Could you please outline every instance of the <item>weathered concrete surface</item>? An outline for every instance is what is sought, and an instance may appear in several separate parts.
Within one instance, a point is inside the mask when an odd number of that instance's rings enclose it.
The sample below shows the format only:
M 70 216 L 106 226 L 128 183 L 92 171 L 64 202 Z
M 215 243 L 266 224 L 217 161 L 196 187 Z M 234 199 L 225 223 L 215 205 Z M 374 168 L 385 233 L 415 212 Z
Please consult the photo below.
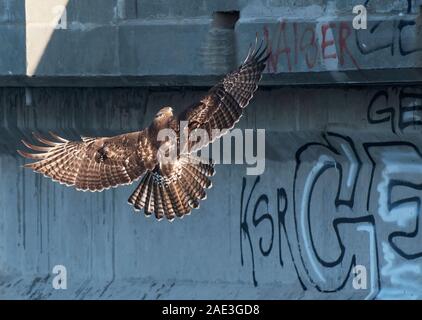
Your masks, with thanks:
M 420 0 L 368 1 L 369 29 L 356 31 L 351 28 L 352 7 L 365 1 L 282 0 L 224 1 L 68 0 L 23 1 L 3 0 L 0 5 L 0 209 L 0 298 L 24 299 L 49 298 L 155 299 L 160 298 L 234 298 L 303 299 L 422 298 L 422 242 L 419 225 L 421 212 L 422 168 L 421 134 L 422 116 L 422 88 L 397 84 L 420 82 L 422 61 Z M 261 88 L 239 125 L 243 128 L 266 128 L 266 170 L 260 177 L 246 176 L 245 165 L 219 165 L 206 201 L 190 216 L 172 223 L 155 221 L 133 213 L 126 200 L 135 186 L 127 186 L 97 194 L 83 193 L 56 184 L 21 167 L 24 162 L 16 153 L 22 138 L 31 139 L 31 132 L 53 130 L 69 138 L 85 135 L 111 135 L 146 127 L 159 107 L 171 104 L 179 110 L 204 94 L 203 86 L 211 85 L 243 57 L 257 32 L 268 44 L 271 55 Z M 224 23 L 212 20 L 214 11 L 239 11 L 240 17 L 234 29 L 221 27 Z M 68 290 L 54 290 L 52 268 L 60 264 L 67 267 Z M 353 288 L 353 265 L 363 265 L 367 272 L 366 290 Z M 339 83 L 360 85 L 355 88 L 314 86 Z M 314 87 L 276 88 L 284 84 L 306 84 Z M 108 86 L 114 88 L 73 88 L 87 86 Z M 364 86 L 369 83 L 385 83 L 374 87 Z M 171 90 L 168 85 L 186 87 Z M 52 88 L 65 85 L 72 88 Z
M 421 131 L 422 88 L 418 87 L 362 87 L 353 89 L 337 88 L 261 89 L 238 125 L 242 128 L 266 128 L 266 170 L 260 177 L 246 176 L 245 165 L 218 165 L 208 197 L 192 215 L 172 223 L 156 221 L 134 213 L 125 201 L 135 186 L 127 186 L 100 193 L 83 193 L 54 183 L 21 167 L 24 162 L 15 152 L 22 137 L 29 138 L 31 131 L 53 130 L 69 138 L 78 134 L 89 135 L 111 134 L 143 128 L 160 106 L 170 104 L 179 110 L 204 92 L 191 90 L 153 91 L 147 89 L 85 88 L 32 88 L 33 106 L 25 106 L 25 90 L 17 88 L 0 89 L 1 115 L 0 202 L 0 298 L 105 298 L 153 299 L 160 298 L 280 298 L 295 299 L 422 298 L 422 242 L 420 230 L 422 172 Z M 59 263 L 67 267 L 68 290 L 52 289 L 53 267 Z M 368 277 L 366 289 L 353 289 L 352 264 L 365 265 Z
M 26 39 L 25 32 L 25 5 L 23 1 L 5 0 L 0 2 L 0 44 L 0 76 L 5 76 L 10 78 L 25 75 L 26 70 L 25 69 L 26 58 L 25 53 L 25 43 Z
M 80 77 L 79 85 L 122 85 L 186 85 L 195 86 L 210 85 L 215 81 L 213 76 L 223 74 L 243 59 L 249 46 L 257 34 L 269 44 L 271 55 L 269 64 L 263 81 L 263 85 L 300 84 L 419 82 L 421 78 L 422 54 L 420 0 L 370 1 L 270 1 L 266 0 L 208 1 L 185 0 L 173 1 L 99 0 L 51 0 L 45 1 L 27 0 L 18 7 L 13 1 L 5 1 L 5 11 L 13 18 L 0 25 L 5 30 L 1 34 L 8 46 L 0 48 L 0 83 L 6 86 L 26 85 L 33 86 L 75 85 L 74 78 Z M 368 7 L 368 30 L 356 30 L 352 28 L 353 6 L 366 2 Z M 240 17 L 233 30 L 213 22 L 213 13 L 219 11 L 229 12 L 234 10 L 239 11 Z

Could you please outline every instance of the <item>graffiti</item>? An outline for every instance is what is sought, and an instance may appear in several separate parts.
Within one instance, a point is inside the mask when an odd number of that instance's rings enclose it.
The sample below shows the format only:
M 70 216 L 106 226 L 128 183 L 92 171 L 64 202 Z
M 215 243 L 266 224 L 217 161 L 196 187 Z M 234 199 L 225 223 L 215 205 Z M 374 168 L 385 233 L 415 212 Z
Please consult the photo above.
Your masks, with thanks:
M 249 180 L 243 177 L 240 219 L 240 249 L 243 266 L 247 257 L 251 257 L 253 282 L 256 287 L 260 282 L 260 274 L 257 261 L 277 259 L 281 274 L 293 266 L 297 280 L 304 291 L 310 290 L 322 294 L 335 293 L 345 289 L 353 293 L 353 270 L 358 265 L 367 267 L 368 273 L 368 283 L 364 293 L 366 299 L 403 297 L 422 298 L 422 281 L 415 281 L 415 275 L 422 273 L 422 235 L 419 231 L 422 199 L 422 152 L 415 142 L 390 139 L 367 141 L 337 132 L 322 132 L 320 137 L 297 148 L 294 159 L 294 170 L 290 184 L 283 186 L 272 186 L 273 190 L 266 189 L 258 176 L 250 187 Z M 421 92 L 411 87 L 375 91 L 368 98 L 367 119 L 370 126 L 387 125 L 393 136 L 409 127 L 421 125 L 420 119 L 405 113 L 420 113 Z M 246 238 L 249 245 L 249 253 L 242 242 Z M 404 290 L 406 282 L 410 290 Z
M 367 55 L 387 49 L 389 49 L 390 55 L 394 57 L 397 53 L 401 56 L 406 56 L 415 52 L 422 51 L 422 47 L 417 45 L 418 42 L 407 38 L 406 35 L 412 33 L 418 35 L 419 31 L 414 17 L 408 18 L 410 17 L 397 20 L 386 20 L 375 22 L 367 32 L 362 32 L 362 30 L 355 30 L 355 34 L 356 46 L 362 55 Z M 404 4 L 404 12 L 407 14 L 411 14 L 412 10 L 412 0 L 406 0 Z M 371 4 L 371 0 L 366 0 L 365 7 Z M 360 38 L 363 36 L 365 37 L 365 42 Z
M 412 260 L 422 257 L 422 251 L 409 253 L 397 244 L 400 242 L 405 248 L 406 244 L 406 239 L 413 239 L 421 243 L 422 237 L 419 233 L 419 214 L 421 209 L 422 183 L 415 183 L 411 181 L 418 177 L 422 171 L 422 154 L 417 146 L 409 142 L 395 141 L 390 142 L 366 143 L 364 145 L 365 150 L 373 165 L 371 170 L 370 187 L 374 184 L 372 181 L 376 175 L 380 177 L 377 185 L 377 190 L 379 195 L 377 203 L 379 216 L 386 222 L 394 224 L 405 229 L 410 225 L 414 225 L 414 229 L 410 231 L 393 231 L 388 236 L 388 241 L 392 249 L 400 256 L 408 260 Z M 368 200 L 371 196 L 371 190 L 368 190 Z M 383 168 L 378 174 L 374 171 L 379 171 Z M 407 181 L 404 176 L 409 177 Z M 376 165 L 382 163 L 382 166 Z M 400 241 L 396 238 L 402 238 Z
M 284 236 L 287 243 L 292 261 L 296 261 L 292 253 L 292 247 L 289 239 L 285 222 L 285 216 L 287 212 L 287 208 L 288 204 L 287 199 L 287 194 L 284 188 L 277 189 L 277 193 L 276 197 L 277 201 L 277 229 L 275 229 L 273 216 L 268 211 L 269 197 L 265 194 L 261 194 L 255 204 L 252 213 L 252 222 L 250 226 L 249 221 L 249 204 L 256 188 L 260 181 L 260 176 L 257 176 L 250 190 L 246 201 L 246 205 L 244 207 L 246 184 L 247 180 L 243 177 L 241 194 L 240 217 L 240 243 L 241 265 L 245 265 L 244 250 L 243 241 L 245 237 L 247 240 L 251 258 L 252 277 L 254 285 L 258 285 L 255 269 L 255 249 L 254 239 L 251 235 L 251 226 L 255 229 L 266 220 L 267 222 L 267 227 L 264 231 L 268 231 L 268 225 L 270 232 L 264 232 L 268 237 L 269 244 L 267 249 L 263 249 L 263 237 L 261 236 L 258 241 L 259 251 L 260 255 L 264 257 L 269 256 L 273 249 L 274 244 L 275 232 L 278 234 L 278 258 L 279 264 L 282 268 L 284 264 L 282 253 L 282 237 Z M 261 215 L 257 218 L 258 209 L 261 203 L 265 203 L 265 213 Z M 295 264 L 294 267 L 303 290 L 307 290 L 301 279 Z
M 409 127 L 415 128 L 416 127 L 422 125 L 422 92 L 419 88 L 411 87 L 403 88 L 393 88 L 389 90 L 381 90 L 375 93 L 368 104 L 367 113 L 367 119 L 370 124 L 376 124 L 389 123 L 391 127 L 392 132 L 396 133 L 397 129 L 402 132 Z
M 351 34 L 351 28 L 350 24 L 345 22 L 333 23 L 324 23 L 313 26 L 304 26 L 295 22 L 287 24 L 287 22 L 283 21 L 278 24 L 275 32 L 271 32 L 267 26 L 264 26 L 263 32 L 265 40 L 268 44 L 268 48 L 270 55 L 267 66 L 268 72 L 278 72 L 279 62 L 282 61 L 282 64 L 287 67 L 287 71 L 292 72 L 294 68 L 299 66 L 301 61 L 306 62 L 306 68 L 310 70 L 314 68 L 317 64 L 319 59 L 323 61 L 327 64 L 329 60 L 333 60 L 342 66 L 345 65 L 346 61 L 350 61 L 355 67 L 359 69 L 359 64 L 349 48 L 349 38 Z M 334 32 L 338 33 L 337 37 L 334 36 Z M 293 36 L 293 41 L 290 40 Z
M 415 52 L 422 51 L 422 47 L 417 44 L 417 41 L 409 41 L 406 35 L 411 33 L 418 34 L 417 26 L 415 20 L 403 19 L 398 20 L 386 21 L 380 21 L 373 24 L 367 31 L 355 30 L 355 40 L 357 48 L 362 55 L 367 55 L 387 49 L 391 56 L 394 56 L 398 54 L 401 56 L 406 56 Z M 385 37 L 386 29 L 390 32 L 387 33 L 390 37 Z M 408 30 L 410 29 L 416 29 L 414 30 Z
M 350 233 L 358 233 L 366 228 L 370 236 L 375 237 L 375 219 L 369 215 L 360 215 L 354 212 L 355 196 L 358 178 L 362 164 L 351 138 L 334 133 L 323 134 L 324 143 L 310 143 L 303 146 L 296 152 L 296 168 L 294 180 L 294 218 L 298 251 L 304 272 L 308 280 L 320 292 L 335 292 L 344 288 L 349 279 L 353 267 L 358 263 L 367 262 L 372 257 L 362 258 L 358 257 L 356 253 L 350 251 L 342 238 L 340 227 L 356 230 Z M 314 222 L 319 213 L 315 208 L 314 201 L 319 201 L 320 195 L 317 189 L 323 190 L 327 184 L 335 198 L 327 199 L 329 203 L 325 217 L 326 221 L 325 226 L 332 225 L 332 229 L 314 231 L 315 226 Z M 330 259 L 322 257 L 320 250 L 329 243 L 316 244 L 317 234 L 324 231 L 332 234 L 328 242 L 336 241 L 338 247 L 337 254 Z M 328 283 L 327 279 L 330 274 L 338 274 L 336 283 Z M 342 271 L 346 265 L 348 270 L 342 279 Z M 369 237 L 368 242 L 376 241 L 376 239 Z M 318 159 L 313 159 L 313 155 L 318 155 Z M 349 164 L 343 167 L 344 161 Z M 353 238 L 361 236 L 356 234 Z M 300 180 L 299 177 L 307 177 Z M 372 269 L 378 266 L 371 266 Z
M 377 297 L 381 299 L 413 299 L 420 298 L 420 293 L 421 289 L 419 283 L 414 281 L 414 277 L 420 278 L 422 271 L 420 264 L 414 263 L 404 263 L 398 259 L 396 255 L 393 253 L 391 248 L 384 242 L 382 244 L 383 254 L 387 264 L 381 269 L 382 276 L 388 278 L 394 287 L 382 288 Z
M 263 34 L 267 44 L 270 56 L 267 68 L 268 73 L 287 72 L 318 69 L 330 70 L 345 69 L 364 69 L 367 62 L 372 62 L 378 53 L 383 56 L 381 61 L 385 61 L 385 53 L 392 57 L 404 57 L 422 51 L 422 47 L 417 38 L 422 30 L 416 19 L 416 15 L 412 13 L 411 1 L 408 1 L 403 12 L 399 19 L 388 19 L 368 21 L 368 29 L 354 29 L 351 21 L 320 21 L 310 24 L 306 24 L 282 20 L 274 26 L 264 25 Z M 365 2 L 365 6 L 369 5 L 369 0 Z M 371 57 L 370 61 L 367 56 Z

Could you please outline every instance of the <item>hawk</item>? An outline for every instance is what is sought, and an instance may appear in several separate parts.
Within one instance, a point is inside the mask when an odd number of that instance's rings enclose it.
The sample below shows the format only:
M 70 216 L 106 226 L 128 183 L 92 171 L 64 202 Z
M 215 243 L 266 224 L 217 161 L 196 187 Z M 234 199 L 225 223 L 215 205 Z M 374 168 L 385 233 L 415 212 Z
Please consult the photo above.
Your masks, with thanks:
M 172 107 L 165 107 L 158 111 L 150 126 L 140 131 L 128 133 L 112 137 L 81 137 L 81 141 L 70 141 L 50 132 L 52 138 L 48 139 L 34 133 L 34 137 L 43 145 L 34 145 L 22 140 L 23 145 L 38 153 L 30 153 L 18 150 L 23 157 L 37 161 L 23 165 L 59 183 L 84 191 L 100 191 L 121 185 L 129 184 L 141 178 L 140 183 L 127 201 L 138 211 L 143 209 L 146 216 L 154 214 L 157 219 L 166 218 L 171 221 L 175 218 L 190 214 L 191 210 L 199 207 L 199 201 L 206 198 L 206 189 L 211 187 L 210 177 L 215 173 L 214 164 L 205 161 L 193 154 L 195 150 L 201 149 L 233 128 L 240 118 L 243 110 L 248 104 L 256 91 L 268 58 L 267 47 L 262 48 L 262 42 L 258 49 L 256 42 L 254 49 L 250 48 L 247 57 L 238 69 L 228 74 L 221 81 L 211 88 L 202 100 L 193 104 L 178 115 L 174 115 Z M 172 129 L 180 141 L 180 121 L 185 121 L 189 132 L 199 129 L 205 130 L 211 137 L 213 129 L 218 129 L 220 133 L 211 140 L 198 144 L 193 148 L 179 149 L 174 162 L 161 161 L 160 150 L 165 141 L 159 141 L 158 136 L 161 129 Z

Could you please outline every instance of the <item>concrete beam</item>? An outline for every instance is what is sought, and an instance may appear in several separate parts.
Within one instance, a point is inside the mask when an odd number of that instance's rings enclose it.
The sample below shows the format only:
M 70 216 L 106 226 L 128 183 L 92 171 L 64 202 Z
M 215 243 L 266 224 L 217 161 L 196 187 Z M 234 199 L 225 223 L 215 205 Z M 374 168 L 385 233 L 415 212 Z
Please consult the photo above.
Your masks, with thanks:
M 25 65 L 26 61 L 25 50 L 25 43 L 26 39 L 25 32 L 25 5 L 23 1 L 5 0 L 0 2 L 0 77 L 4 79 L 10 79 L 25 75 L 26 73 Z
M 271 55 L 262 85 L 311 84 L 331 84 L 408 82 L 412 83 L 421 81 L 422 53 L 422 30 L 417 1 L 412 1 L 413 6 L 394 5 L 384 5 L 380 2 L 368 2 L 368 30 L 355 30 L 352 26 L 352 8 L 358 1 L 319 2 L 311 1 L 302 1 L 289 6 L 289 2 L 271 1 L 250 1 L 217 2 L 199 1 L 191 2 L 187 0 L 175 2 L 159 1 L 150 6 L 144 1 L 118 0 L 97 1 L 61 0 L 49 0 L 40 5 L 38 1 L 26 0 L 26 7 L 14 7 L 10 9 L 18 19 L 12 23 L 4 18 L 2 38 L 9 45 L 0 49 L 0 84 L 6 86 L 25 85 L 75 85 L 74 79 L 83 84 L 106 86 L 114 83 L 138 86 L 167 85 L 210 86 L 216 76 L 222 76 L 240 63 L 257 35 L 268 43 Z M 212 20 L 214 11 L 240 11 L 240 18 L 233 29 L 228 29 Z M 189 8 L 186 12 L 179 9 L 182 5 Z M 60 15 L 60 5 L 65 9 Z

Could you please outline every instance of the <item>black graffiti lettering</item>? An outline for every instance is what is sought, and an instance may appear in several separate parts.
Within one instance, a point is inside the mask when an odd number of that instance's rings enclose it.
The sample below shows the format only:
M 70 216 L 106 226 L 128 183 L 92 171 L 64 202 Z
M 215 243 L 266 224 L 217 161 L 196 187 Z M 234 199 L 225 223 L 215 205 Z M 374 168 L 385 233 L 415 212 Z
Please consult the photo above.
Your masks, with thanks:
M 370 124 L 377 124 L 387 122 L 391 122 L 391 129 L 394 134 L 395 132 L 395 111 L 393 107 L 388 107 L 389 96 L 387 91 L 381 90 L 374 95 L 370 101 L 367 110 L 367 119 Z M 375 115 L 382 115 L 386 114 L 386 116 L 379 118 L 374 118 L 373 115 L 374 111 L 374 107 L 378 101 L 382 101 L 384 107 L 375 111 Z
M 403 231 L 393 231 L 388 236 L 388 240 L 390 245 L 394 251 L 404 258 L 410 260 L 422 257 L 422 252 L 409 253 L 404 250 L 395 242 L 398 238 L 413 239 L 421 236 L 419 234 L 419 224 L 421 204 L 421 197 L 409 197 L 394 201 L 392 199 L 394 189 L 400 187 L 406 187 L 415 191 L 422 190 L 422 184 L 417 184 L 401 179 L 395 179 L 393 178 L 388 181 L 387 203 L 388 211 L 390 212 L 399 207 L 405 204 L 415 203 L 416 207 L 415 227 L 413 231 L 409 232 Z M 371 197 L 372 185 L 374 184 L 375 174 L 377 167 L 376 155 L 374 150 L 379 149 L 383 150 L 387 149 L 392 150 L 398 150 L 403 149 L 411 150 L 417 159 L 422 163 L 422 153 L 417 146 L 410 142 L 402 141 L 388 141 L 390 142 L 368 143 L 364 143 L 364 149 L 372 163 L 371 174 L 368 192 L 368 198 Z
M 415 149 L 415 150 L 422 158 L 422 155 L 418 149 L 412 143 L 403 141 L 389 141 L 387 142 L 378 142 L 372 143 L 374 142 L 363 143 L 363 147 L 366 153 L 371 164 L 371 170 L 370 177 L 368 185 L 367 194 L 367 210 L 369 211 L 369 207 L 371 199 L 371 192 L 374 182 L 375 178 L 376 162 L 374 157 L 371 153 L 370 148 L 376 148 L 385 147 L 393 149 L 402 146 L 407 146 Z
M 350 136 L 336 132 L 323 132 L 320 137 L 298 146 L 295 154 L 293 179 L 289 188 L 275 188 L 276 215 L 272 215 L 270 211 L 273 193 L 267 193 L 256 196 L 251 217 L 248 217 L 248 205 L 259 179 L 253 183 L 246 207 L 244 207 L 245 178 L 243 182 L 241 206 L 241 233 L 248 238 L 252 256 L 253 279 L 256 286 L 255 260 L 270 256 L 272 251 L 278 253 L 278 264 L 282 270 L 289 270 L 289 266 L 294 268 L 298 281 L 303 289 L 322 294 L 333 293 L 343 290 L 352 290 L 353 267 L 362 264 L 369 269 L 370 283 L 366 293 L 366 298 L 382 297 L 382 293 L 395 294 L 391 288 L 398 285 L 397 280 L 409 282 L 404 273 L 419 274 L 418 265 L 405 263 L 422 258 L 422 234 L 419 230 L 420 217 L 422 208 L 422 153 L 416 143 L 404 140 L 404 134 L 391 141 L 386 134 L 374 135 L 374 141 L 362 141 L 362 135 Z M 369 95 L 367 110 L 367 120 L 370 125 L 390 124 L 392 134 L 410 127 L 422 125 L 422 92 L 418 87 L 395 87 L 375 91 Z M 267 230 L 265 234 L 250 231 L 255 230 Z M 383 256 L 382 270 L 380 264 L 380 251 Z M 410 290 L 419 290 L 418 283 Z M 291 202 L 288 194 L 287 190 L 291 190 Z M 272 243 L 275 236 L 279 243 Z M 259 244 L 259 251 L 253 247 Z M 278 252 L 272 249 L 278 245 Z M 241 254 L 243 266 L 243 251 Z
M 395 47 L 395 43 L 396 33 L 394 32 L 391 33 L 391 39 L 386 41 L 382 43 L 379 43 L 378 40 L 383 38 L 379 36 L 385 31 L 380 27 L 386 24 L 391 24 L 390 29 L 394 30 L 396 26 L 396 21 L 391 22 L 381 21 L 377 21 L 369 30 L 369 34 L 374 36 L 372 37 L 378 41 L 368 41 L 373 44 L 372 46 L 362 41 L 359 35 L 368 32 L 368 31 L 362 29 L 356 30 L 355 28 L 355 38 L 356 46 L 362 55 L 368 55 L 385 49 L 390 48 L 390 55 L 394 57 Z M 379 33 L 376 31 L 379 30 Z
M 243 178 L 242 183 L 241 199 L 240 216 L 240 243 L 241 261 L 241 265 L 244 265 L 243 250 L 242 233 L 247 237 L 249 245 L 251 252 L 252 268 L 252 272 L 253 282 L 256 287 L 258 284 L 255 273 L 255 267 L 254 252 L 250 233 L 247 221 L 247 214 L 250 201 L 253 192 L 258 182 L 259 182 L 260 176 L 257 177 L 251 189 L 249 196 L 247 200 L 245 209 L 243 210 L 244 195 L 246 184 L 246 180 L 247 179 Z
M 283 230 L 287 238 L 287 232 L 285 222 L 286 215 L 288 206 L 286 189 L 282 188 L 278 188 L 280 189 L 277 189 L 277 207 L 278 227 L 278 231 L 279 253 L 278 251 L 279 258 L 279 262 L 281 266 L 284 266 L 283 257 L 282 259 L 281 242 L 281 229 L 279 228 L 283 228 Z M 288 245 L 290 248 L 290 245 L 288 241 Z
M 413 19 L 404 19 L 389 21 L 375 21 L 369 30 L 355 30 L 355 39 L 357 48 L 362 55 L 368 55 L 385 49 L 390 48 L 390 55 L 393 56 L 396 54 L 396 40 L 397 42 L 398 52 L 402 57 L 422 50 L 422 47 L 418 47 L 409 49 L 404 48 L 405 44 L 411 41 L 405 41 L 404 34 L 404 28 L 417 27 L 416 21 Z M 406 0 L 404 13 L 411 14 L 412 12 L 412 0 Z M 363 42 L 360 37 L 361 34 L 370 35 L 373 41 L 369 41 Z M 390 39 L 383 40 L 382 34 L 388 34 L 388 31 L 391 35 Z M 370 0 L 366 0 L 364 4 L 366 6 L 370 5 Z M 417 43 L 416 39 L 414 42 Z M 372 46 L 369 45 L 370 42 Z M 414 31 L 417 33 L 417 30 Z
M 265 193 L 259 196 L 254 205 L 254 209 L 252 215 L 252 224 L 256 229 L 260 224 L 265 222 L 270 225 L 270 232 L 264 233 L 268 235 L 270 240 L 267 248 L 265 250 L 263 243 L 264 240 L 262 236 L 259 239 L 259 252 L 264 256 L 269 256 L 272 252 L 275 233 L 275 229 L 273 217 L 269 212 L 269 197 Z M 260 180 L 258 176 L 255 180 L 248 197 L 246 207 L 244 207 L 244 195 L 247 184 L 247 181 L 244 177 L 242 181 L 241 206 L 241 224 L 240 239 L 241 261 L 241 265 L 244 265 L 242 234 L 247 237 L 251 253 L 252 265 L 252 274 L 254 285 L 257 286 L 258 282 L 256 278 L 255 261 L 255 254 L 253 242 L 248 221 L 248 208 L 255 189 Z M 285 223 L 285 216 L 287 212 L 288 204 L 287 195 L 284 188 L 277 189 L 277 204 L 278 230 L 278 254 L 280 266 L 283 267 L 284 264 L 281 251 L 282 243 L 282 230 L 286 238 L 286 242 L 289 250 L 292 261 L 295 261 L 292 246 L 288 236 L 288 232 Z M 307 289 L 301 278 L 296 266 L 294 265 L 295 270 L 300 284 L 303 290 L 307 290 Z M 266 213 L 263 214 L 257 217 L 258 210 L 261 204 L 265 204 Z
M 351 138 L 335 133 L 328 133 L 322 136 L 326 143 L 310 143 L 298 149 L 296 156 L 296 168 L 294 184 L 294 207 L 295 225 L 298 250 L 302 267 L 310 283 L 320 292 L 335 292 L 344 288 L 350 277 L 351 270 L 356 263 L 356 254 L 349 251 L 343 242 L 339 229 L 339 225 L 348 225 L 352 227 L 358 224 L 366 222 L 374 226 L 371 216 L 347 218 L 334 218 L 332 222 L 332 229 L 340 252 L 332 259 L 323 258 L 317 245 L 314 241 L 314 235 L 312 219 L 313 207 L 312 203 L 313 195 L 318 182 L 330 171 L 336 172 L 338 178 L 337 189 L 333 203 L 335 208 L 346 207 L 353 210 L 357 182 L 361 166 L 361 162 Z M 336 273 L 346 265 L 350 266 L 343 279 L 338 282 L 337 286 L 329 287 L 321 280 L 324 274 L 330 274 L 333 269 L 337 269 Z M 305 158 L 309 162 L 308 154 L 313 155 L 317 154 L 320 158 L 312 168 L 304 168 L 302 164 Z M 346 158 L 346 163 L 352 163 L 355 167 L 353 172 L 350 165 L 346 169 L 342 164 L 341 158 Z M 345 176 L 348 176 L 348 182 L 345 184 Z M 304 224 L 307 226 L 306 230 L 302 229 Z M 343 146 L 341 151 L 338 146 Z M 311 262 L 315 258 L 315 262 Z
M 406 28 L 413 26 L 416 26 L 416 22 L 413 20 L 400 20 L 397 27 L 399 31 L 399 42 L 398 40 L 399 46 L 399 52 L 401 56 L 406 56 L 413 53 L 417 52 L 422 51 L 422 47 L 417 47 L 409 49 L 408 50 L 404 49 L 404 45 L 405 41 L 403 39 L 403 29 Z
M 286 215 L 288 207 L 288 203 L 286 190 L 283 188 L 277 188 L 277 210 L 278 222 L 279 256 L 279 262 L 282 268 L 284 264 L 282 257 L 282 253 L 281 248 L 282 244 L 281 239 L 281 231 L 280 227 L 283 229 L 289 251 L 298 280 L 303 290 L 308 290 L 302 279 L 298 270 L 295 259 L 293 253 L 292 247 L 287 230 L 286 223 Z
M 418 243 L 422 243 L 422 238 L 419 232 L 419 227 L 421 204 L 421 197 L 410 197 L 393 202 L 391 202 L 391 195 L 394 187 L 401 186 L 405 186 L 414 190 L 422 190 L 422 184 L 415 184 L 399 180 L 391 180 L 389 184 L 389 209 L 393 210 L 397 207 L 404 205 L 402 204 L 416 203 L 417 213 L 415 227 L 413 231 L 409 232 L 401 231 L 397 231 L 393 232 L 388 236 L 388 240 L 391 246 L 399 255 L 408 260 L 413 260 L 422 257 L 422 250 L 418 252 L 411 253 L 407 252 L 398 245 L 395 240 L 402 238 L 409 239 L 413 239 L 419 236 Z
M 270 241 L 268 247 L 269 248 L 265 250 L 263 247 L 263 239 L 264 238 L 260 237 L 259 242 L 259 247 L 261 252 L 263 256 L 268 256 L 271 251 L 273 246 L 274 230 L 274 224 L 272 216 L 268 213 L 268 204 L 269 200 L 267 195 L 263 194 L 258 199 L 255 204 L 253 214 L 253 223 L 254 227 L 259 227 L 257 226 L 267 220 L 270 224 L 271 226 Z M 256 216 L 258 209 L 258 208 L 261 203 L 265 203 L 266 205 L 266 213 L 262 215 L 258 218 Z
M 399 88 L 395 89 L 390 92 L 386 90 L 380 90 L 375 93 L 370 100 L 367 109 L 367 119 L 369 124 L 373 124 L 390 123 L 392 132 L 396 135 L 396 122 L 395 115 L 398 114 L 398 119 L 397 128 L 402 131 L 409 127 L 416 127 L 422 125 L 422 92 L 419 88 L 410 87 L 406 88 Z M 399 102 L 397 104 L 393 103 L 397 101 Z

